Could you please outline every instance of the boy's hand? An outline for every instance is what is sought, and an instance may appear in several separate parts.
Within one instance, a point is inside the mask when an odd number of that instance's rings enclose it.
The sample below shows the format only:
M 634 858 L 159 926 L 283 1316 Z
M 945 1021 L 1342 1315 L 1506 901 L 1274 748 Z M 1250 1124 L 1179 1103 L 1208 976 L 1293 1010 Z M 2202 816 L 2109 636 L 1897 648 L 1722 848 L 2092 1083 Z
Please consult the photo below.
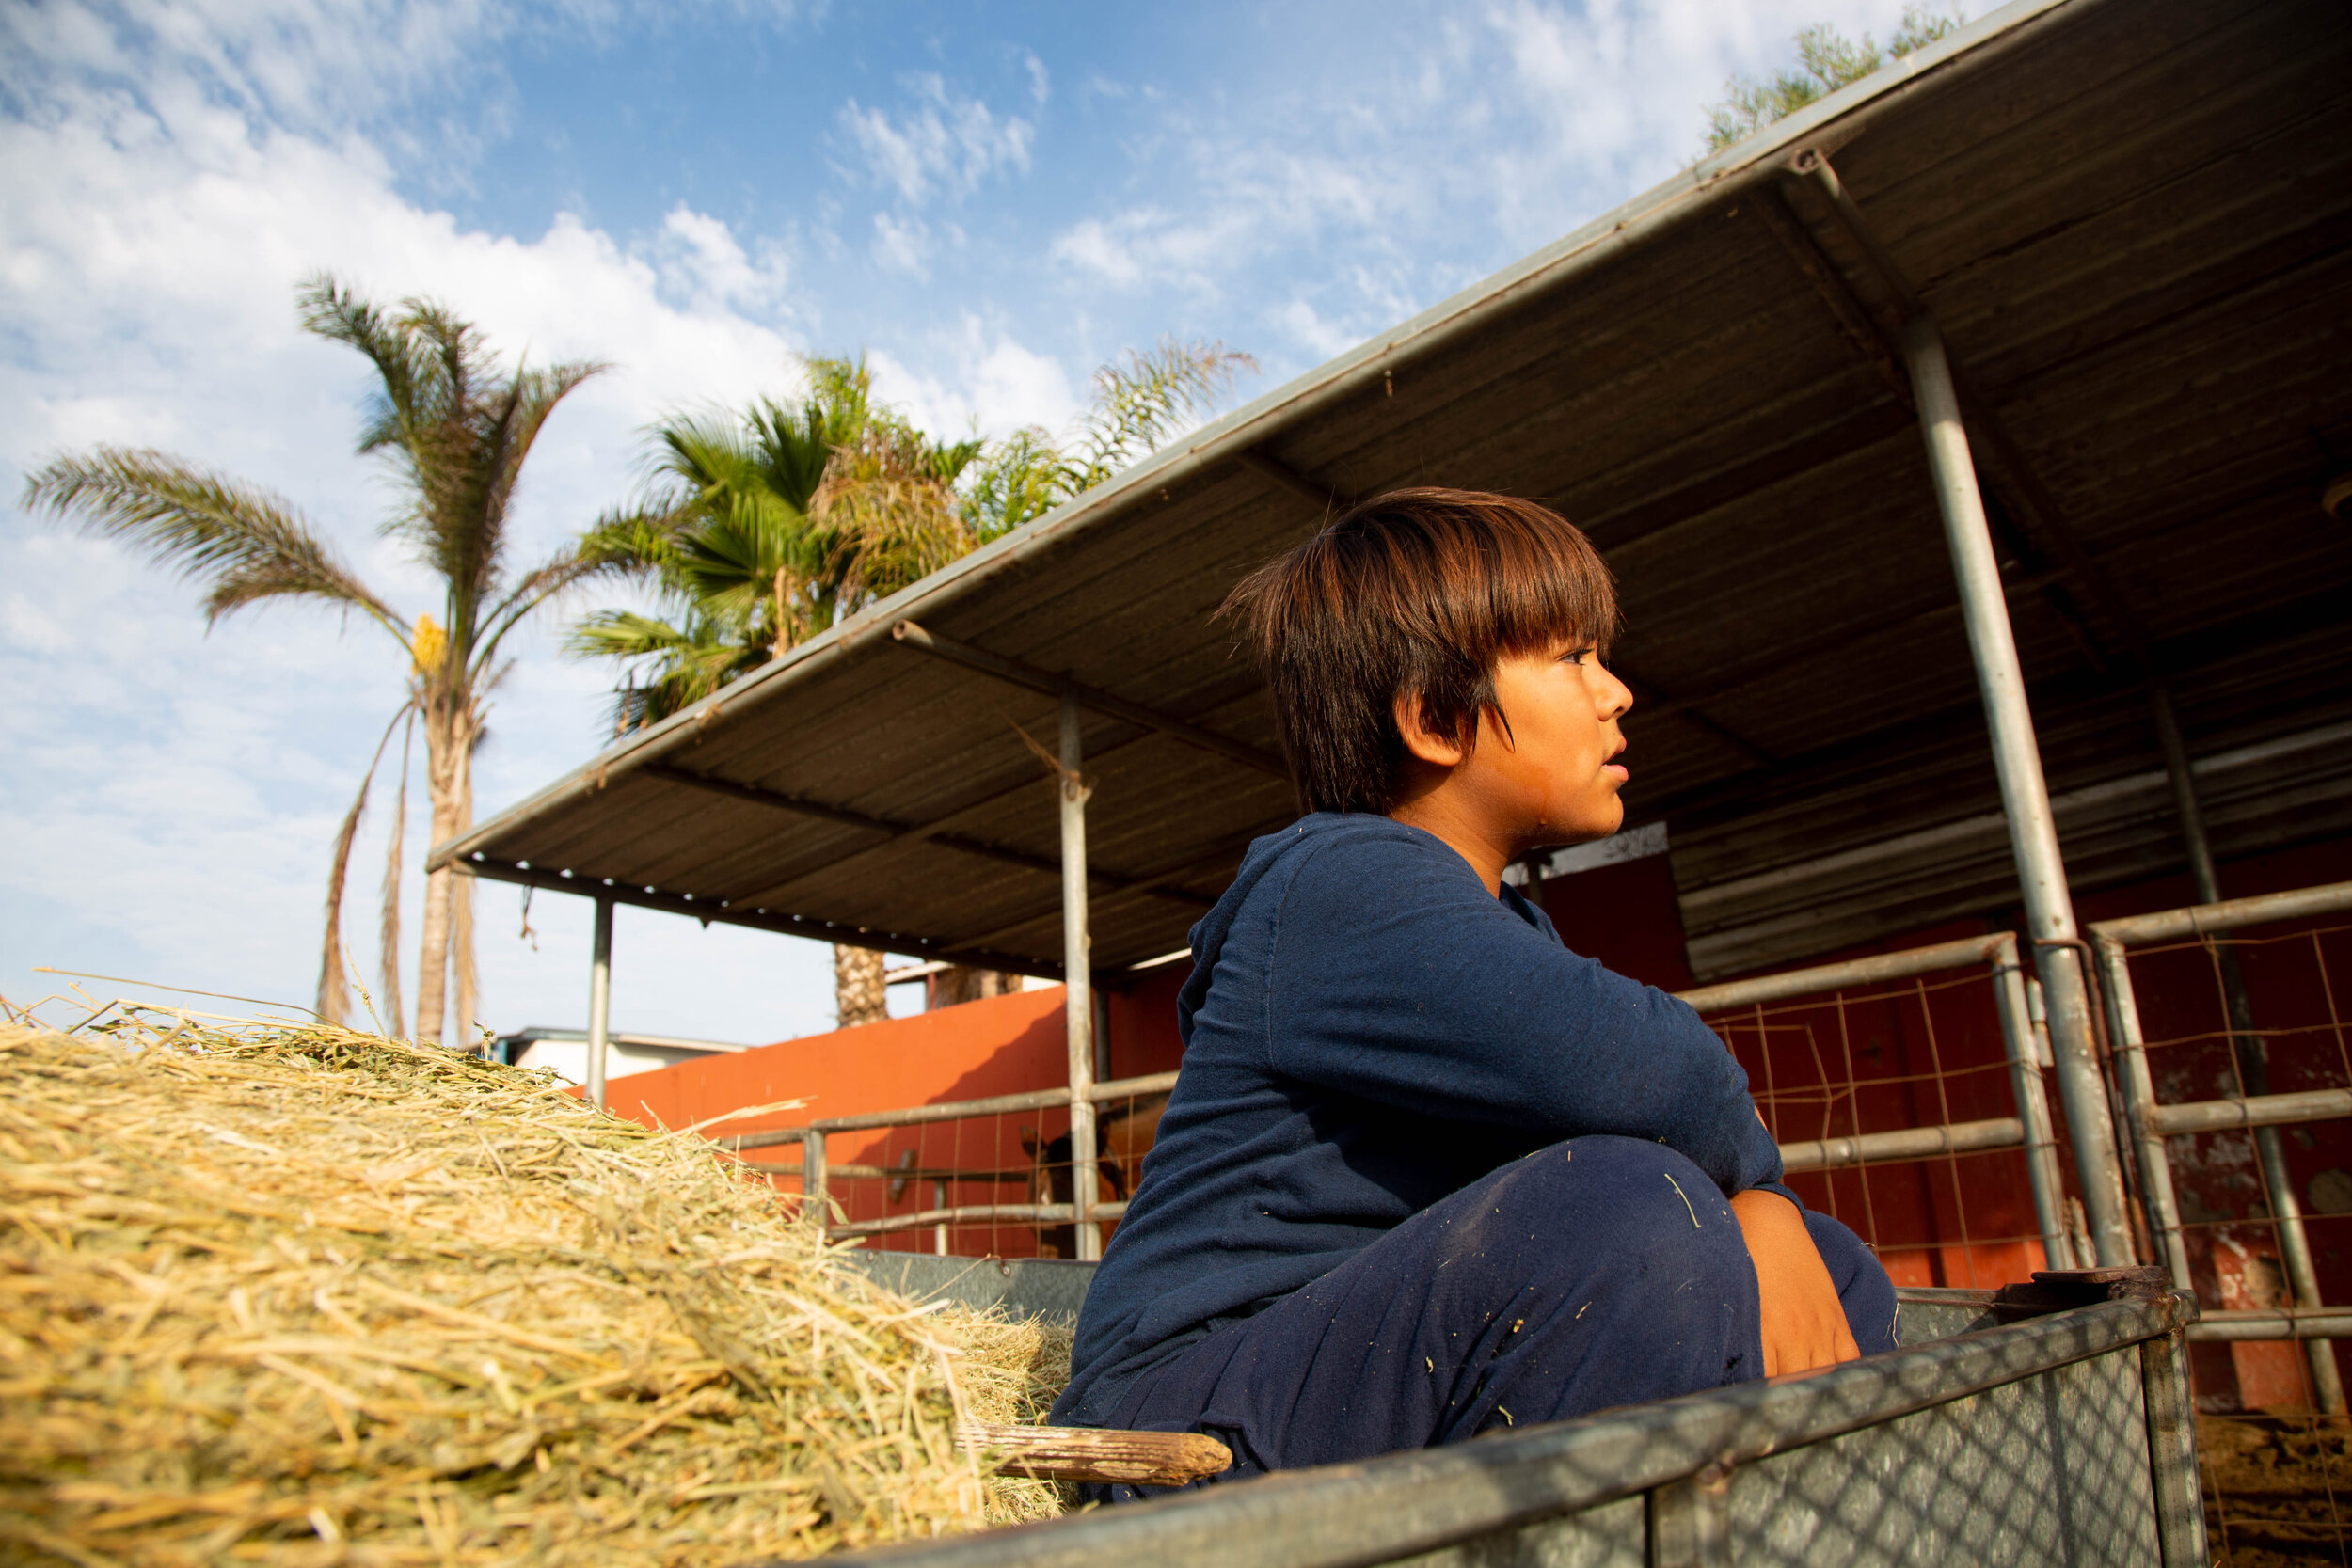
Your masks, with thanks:
M 1758 1282 L 1765 1376 L 1778 1376 L 1856 1359 L 1861 1356 L 1835 1288 L 1797 1207 L 1774 1193 L 1751 1189 L 1728 1200 L 1753 1260 Z

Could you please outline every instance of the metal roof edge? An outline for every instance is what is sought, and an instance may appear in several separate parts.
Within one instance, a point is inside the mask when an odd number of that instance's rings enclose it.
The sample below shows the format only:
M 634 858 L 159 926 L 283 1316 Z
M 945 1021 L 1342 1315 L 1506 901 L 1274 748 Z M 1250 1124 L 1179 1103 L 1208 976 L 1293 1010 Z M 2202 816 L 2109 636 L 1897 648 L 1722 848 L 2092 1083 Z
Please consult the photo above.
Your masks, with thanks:
M 1924 50 L 1910 55 L 1669 177 L 1561 238 L 1197 431 L 1185 443 L 1155 451 L 1100 485 L 872 605 L 651 728 L 632 735 L 458 837 L 428 849 L 426 870 L 459 863 L 497 836 L 665 755 L 729 714 L 846 657 L 900 619 L 948 607 L 998 572 L 1058 547 L 1184 474 L 1228 459 L 1391 370 L 1434 351 L 1526 293 L 1556 288 L 1717 199 L 1772 176 L 1788 152 L 1835 126 L 1851 135 L 1931 74 L 1967 56 L 1971 69 L 1986 66 L 2026 33 L 2057 12 L 2092 9 L 2104 0 L 2016 0 Z

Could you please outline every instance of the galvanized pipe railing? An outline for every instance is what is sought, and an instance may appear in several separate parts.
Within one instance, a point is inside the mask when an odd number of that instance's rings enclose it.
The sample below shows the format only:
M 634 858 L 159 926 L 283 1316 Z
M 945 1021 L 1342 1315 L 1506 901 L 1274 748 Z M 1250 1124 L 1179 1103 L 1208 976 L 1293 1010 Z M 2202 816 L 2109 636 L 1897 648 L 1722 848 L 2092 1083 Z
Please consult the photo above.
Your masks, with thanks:
M 2063 1219 L 2063 1180 L 2017 939 L 2010 933 L 1993 934 L 1686 990 L 1678 998 L 1707 1016 L 1976 967 L 1988 970 L 2010 1069 L 2015 1116 L 1781 1143 L 1784 1168 L 1791 1174 L 2015 1148 L 2025 1151 L 2037 1227 L 2049 1267 L 2064 1269 L 2090 1261 L 2077 1259 Z M 758 1165 L 766 1175 L 802 1175 L 803 1193 L 822 1206 L 834 1177 L 924 1177 L 934 1173 L 828 1164 L 821 1150 L 827 1134 L 945 1122 L 998 1114 L 1056 1108 L 1070 1103 L 1069 1089 L 1056 1088 L 819 1119 L 803 1128 L 722 1139 L 721 1146 L 739 1152 L 797 1141 L 805 1147 L 801 1165 Z M 1073 1224 L 1078 1215 L 1074 1203 L 940 1205 L 915 1212 L 830 1225 L 829 1234 L 847 1239 L 961 1224 Z M 1082 1092 L 1089 1105 L 1172 1090 L 1178 1075 L 1170 1072 L 1088 1085 Z M 1107 1225 L 1124 1216 L 1126 1202 L 1088 1203 L 1085 1217 Z
M 2352 1089 L 2247 1095 L 2165 1105 L 2156 1098 L 2129 965 L 2129 949 L 2258 926 L 2352 911 L 2352 881 L 2188 907 L 2098 923 L 2090 928 L 2103 978 L 2129 1136 L 2137 1151 L 2149 1223 L 2177 1285 L 2189 1287 L 2190 1266 L 2166 1140 L 2196 1132 L 2272 1127 L 2352 1116 Z M 2317 1403 L 2330 1414 L 2344 1409 L 2344 1398 L 2328 1338 L 2352 1338 L 2352 1310 L 2323 1309 L 2312 1251 L 2296 1195 L 2280 1159 L 2262 1162 L 2265 1185 L 2295 1310 L 2217 1314 L 2200 1338 L 2306 1339 Z
M 1984 1464 L 2018 1467 L 1947 1494 L 1952 1507 L 1927 1519 L 1907 1509 L 1853 1528 L 1898 1545 L 1887 1555 L 1959 1561 L 2001 1513 L 2000 1497 L 2074 1481 L 2028 1467 L 2065 1454 L 2103 1499 L 2095 1525 L 2041 1509 L 2060 1538 L 2031 1543 L 2071 1560 L 2088 1544 L 2124 1559 L 2186 1568 L 2207 1561 L 2182 1330 L 2194 1331 L 2195 1298 L 2172 1294 L 2110 1301 L 1947 1338 L 1804 1375 L 1754 1382 L 1440 1446 L 1071 1514 L 1057 1520 L 844 1556 L 844 1564 L 905 1562 L 928 1568 L 1096 1568 L 1104 1563 L 1217 1564 L 1217 1568 L 1360 1568 L 1372 1564 L 1607 1560 L 1700 1565 L 1743 1560 L 1806 1560 L 1804 1526 L 1836 1540 L 1786 1470 L 1766 1470 L 1795 1451 L 1855 1435 L 1851 1458 L 1858 1470 L 1955 1463 L 1973 1477 Z M 2085 1408 L 2121 1411 L 2072 1454 L 2030 1417 L 1990 1415 L 2001 1405 L 1967 1402 L 2000 1391 L 2029 1412 L 2059 1399 L 2061 1387 L 2102 1390 Z M 1927 1410 L 1942 1411 L 1931 1450 L 1913 1428 L 1869 1433 Z M 1930 1478 L 1913 1477 L 1899 1499 L 1912 1506 Z M 1734 1542 L 1733 1519 L 1769 1521 Z M 1630 1497 L 1636 1508 L 1605 1519 L 1597 1513 Z M 2069 1385 L 2035 1380 L 2080 1367 Z M 1958 1529 L 1958 1544 L 1927 1541 Z M 2064 1534 L 2106 1531 L 2096 1543 Z M 2016 1560 L 2012 1540 L 1997 1560 Z
M 822 1213 L 834 1178 L 923 1180 L 1025 1178 L 1026 1173 L 834 1164 L 826 1158 L 826 1140 L 831 1134 L 940 1123 L 1015 1112 L 1061 1108 L 1072 1103 L 1070 1090 L 1060 1087 L 817 1119 L 803 1127 L 729 1136 L 712 1140 L 722 1148 L 736 1154 L 795 1143 L 803 1147 L 799 1164 L 747 1163 L 749 1168 L 764 1176 L 801 1178 L 803 1196 Z M 1074 1203 L 946 1206 L 874 1221 L 829 1223 L 828 1235 L 837 1238 L 865 1237 L 923 1227 L 969 1223 L 1073 1224 L 1077 1216 Z M 1168 1092 L 1179 1075 L 1167 1072 L 1088 1084 L 1081 1092 L 1089 1105 Z M 1090 1204 L 1089 1219 L 1109 1224 L 1124 1216 L 1125 1202 Z
M 1785 1167 L 1789 1173 L 2022 1147 L 2047 1267 L 2064 1269 L 2080 1264 L 2063 1221 L 2063 1180 L 2017 939 L 2003 932 L 1682 991 L 1677 995 L 1704 1015 L 1720 1015 L 1737 1008 L 1799 999 L 1981 965 L 1989 967 L 2010 1076 L 2016 1117 L 1780 1144 Z

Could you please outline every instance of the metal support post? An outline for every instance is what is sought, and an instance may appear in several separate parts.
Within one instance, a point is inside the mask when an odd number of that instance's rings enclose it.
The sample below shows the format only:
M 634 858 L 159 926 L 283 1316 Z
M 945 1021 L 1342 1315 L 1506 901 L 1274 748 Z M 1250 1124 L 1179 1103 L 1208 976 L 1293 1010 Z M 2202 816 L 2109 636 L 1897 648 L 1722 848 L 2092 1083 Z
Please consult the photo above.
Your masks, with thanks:
M 827 1160 L 827 1133 L 814 1124 L 803 1131 L 802 1183 L 804 1212 L 813 1215 L 821 1227 L 829 1227 L 832 1219 Z
M 2045 996 L 2060 1095 L 2068 1118 L 2096 1260 L 2102 1267 L 2134 1262 L 2113 1125 L 2093 1037 L 2089 989 L 2078 953 L 2079 941 L 1997 562 L 1955 389 L 1939 332 L 1931 317 L 1918 313 L 1905 326 L 1903 343 L 1978 677 L 2029 927 Z
M 2158 1542 L 2163 1568 L 2202 1568 L 2210 1561 L 2197 1460 L 2195 1424 L 2184 1326 L 2176 1325 L 2167 1335 L 2142 1341 L 2139 1350 L 2152 1474 L 2156 1506 Z M 2196 1315 L 2192 1295 L 2177 1307 L 2184 1321 Z
M 2124 946 L 2114 939 L 2102 936 L 2097 942 L 2102 977 L 2110 1010 L 2111 1035 L 2118 1072 L 2125 1097 L 2130 1132 L 2141 1169 L 2141 1191 L 2150 1228 L 2177 1287 L 2191 1289 L 2189 1265 L 2163 1133 L 2153 1126 L 2150 1114 L 2155 1102 Z
M 1089 1094 L 1094 1081 L 1093 1010 L 1090 977 L 1085 812 L 1089 793 L 1083 782 L 1082 708 L 1077 697 L 1065 693 L 1060 700 L 1058 792 L 1065 942 L 1067 1054 L 1070 1101 L 1073 1211 L 1078 1259 L 1089 1261 L 1101 1259 L 1102 1227 L 1088 1218 L 1096 1196 L 1098 1156 L 1095 1105 Z
M 2296 1307 L 2313 1309 L 2323 1305 L 2310 1242 L 2279 1131 L 2265 1125 L 2250 1132 L 2275 1225 L 2281 1259 Z M 2151 689 L 2151 701 L 2199 905 L 2221 903 L 2222 895 L 2195 786 L 2194 775 L 2169 689 L 2160 682 Z M 2265 1045 L 2256 1028 L 2250 1000 L 2235 950 L 2224 945 L 2215 950 L 2243 1097 L 2253 1098 L 2269 1093 Z M 2316 1409 L 2339 1416 L 2347 1406 L 2332 1343 L 2315 1338 L 2305 1342 Z M 2142 1054 L 2134 1088 L 2143 1112 L 2156 1104 Z M 2142 1137 L 2143 1149 L 2152 1137 L 2157 1163 L 2162 1163 L 2164 1144 L 2161 1133 Z M 2174 1264 L 2175 1278 L 2187 1285 L 2183 1263 Z M 2119 945 L 2111 969 L 2122 969 L 2122 952 Z
M 606 1105 L 610 1012 L 611 959 L 614 902 L 610 896 L 598 895 L 595 902 L 585 1089 L 587 1102 L 602 1110 Z
M 2064 1227 L 2063 1185 L 2058 1159 L 2056 1138 L 2035 1048 L 2035 1037 L 2023 970 L 2012 940 L 1994 959 L 1996 1003 L 2010 1067 L 2013 1097 L 2024 1131 L 2029 1185 L 2048 1268 L 2062 1270 L 2079 1267 Z

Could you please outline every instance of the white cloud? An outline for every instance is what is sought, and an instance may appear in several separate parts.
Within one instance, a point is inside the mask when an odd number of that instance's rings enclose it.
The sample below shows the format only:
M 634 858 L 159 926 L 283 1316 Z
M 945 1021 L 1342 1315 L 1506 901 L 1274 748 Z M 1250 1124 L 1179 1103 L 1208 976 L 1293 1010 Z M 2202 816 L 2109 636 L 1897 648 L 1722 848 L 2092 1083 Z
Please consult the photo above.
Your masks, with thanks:
M 1310 301 L 1295 297 L 1271 314 L 1271 319 L 1294 341 L 1317 356 L 1327 359 L 1338 356 L 1359 342 L 1365 334 L 1323 320 Z
M 865 160 L 872 182 L 894 191 L 910 207 L 921 207 L 940 193 L 957 198 L 973 193 L 991 174 L 1028 170 L 1035 132 L 1031 122 L 1018 116 L 998 116 L 980 99 L 955 97 L 936 73 L 918 73 L 904 80 L 914 104 L 897 118 L 882 108 L 865 108 L 851 98 L 839 112 L 839 125 Z M 1041 96 L 1042 76 L 1033 76 Z
M 629 486 L 642 424 L 673 404 L 778 388 L 802 341 L 782 302 L 792 273 L 786 249 L 680 204 L 643 239 L 616 236 L 562 214 L 532 238 L 483 231 L 401 198 L 378 146 L 355 131 L 304 132 L 270 118 L 329 115 L 334 78 L 318 57 L 342 46 L 372 61 L 374 46 L 333 37 L 334 9 L 290 8 L 280 42 L 267 21 L 208 35 L 200 13 L 141 12 L 174 64 L 160 72 L 106 53 L 123 24 L 67 9 L 36 17 L 46 56 L 11 67 L 19 112 L 0 121 L 0 165 L 11 172 L 0 217 L 0 499 L 46 455 L 104 440 L 172 449 L 288 495 L 406 615 L 436 607 L 429 578 L 373 530 L 389 493 L 351 449 L 368 372 L 358 356 L 299 332 L 293 299 L 298 278 L 324 266 L 380 298 L 430 292 L 482 324 L 502 354 L 612 360 L 547 426 L 516 512 L 521 560 L 541 554 Z M 77 539 L 10 508 L 0 524 L 0 728 L 8 737 L 0 795 L 0 990 L 20 998 L 54 986 L 29 968 L 43 963 L 302 1002 L 316 983 L 317 915 L 329 838 L 401 687 L 398 654 L 373 626 L 294 604 L 246 613 L 206 635 L 193 593 L 111 544 Z M 773 1037 L 827 1026 L 830 996 L 821 947 L 646 915 L 621 958 L 616 988 L 624 1025 L 724 1037 Z M 497 809 L 593 752 L 608 675 L 558 655 L 551 622 L 525 635 L 478 766 L 480 810 Z M 498 1025 L 575 1022 L 583 1006 L 585 917 L 541 899 L 532 923 L 551 934 L 537 954 L 513 939 L 511 891 L 484 892 L 484 996 Z M 385 849 L 389 784 L 380 788 L 353 873 L 345 938 L 372 972 L 372 906 Z M 406 849 L 410 998 L 425 820 L 414 788 Z M 449 11 L 361 18 L 376 46 Z M 183 68 L 205 59 L 217 81 L 193 86 Z
M 786 248 L 771 237 L 757 240 L 755 261 L 723 221 L 692 211 L 681 202 L 665 214 L 658 254 L 666 281 L 673 281 L 673 297 L 682 298 L 690 309 L 706 316 L 738 309 L 779 312 L 785 305 L 792 271 Z
M 414 192 L 463 187 L 471 148 L 505 134 L 520 101 L 502 72 L 525 26 L 610 29 L 645 0 L 71 0 L 0 8 L 0 508 L 40 457 L 104 439 L 175 449 L 289 494 L 406 613 L 430 607 L 430 578 L 373 530 L 389 494 L 350 451 L 366 371 L 355 356 L 296 330 L 293 288 L 310 268 L 331 266 L 380 298 L 426 290 L 482 323 L 502 352 L 612 360 L 548 427 L 516 516 L 529 556 L 630 488 L 642 424 L 669 405 L 787 388 L 822 274 L 873 293 L 888 334 L 870 355 L 882 391 L 936 433 L 1068 427 L 1085 401 L 1072 366 L 1162 330 L 1265 333 L 1268 368 L 1322 358 L 1590 216 L 1695 153 L 1704 104 L 1732 69 L 1764 70 L 1817 15 L 1885 34 L 1900 0 L 1594 0 L 1587 9 L 1505 0 L 1411 20 L 1413 46 L 1369 66 L 1280 67 L 1243 102 L 1187 80 L 1114 82 L 1059 55 L 1066 112 L 1122 162 L 1088 165 L 1042 113 L 1053 81 L 1040 59 L 994 108 L 922 74 L 880 107 L 850 103 L 832 122 L 834 147 L 884 207 L 863 247 L 838 186 L 807 198 L 800 235 L 756 233 L 686 200 L 632 234 L 564 212 L 516 233 L 462 222 Z M 0 513 L 0 990 L 21 997 L 45 961 L 300 1002 L 311 992 L 326 843 L 397 691 L 399 670 L 371 627 L 279 606 L 205 634 L 191 593 L 119 549 Z M 808 1032 L 829 1021 L 826 954 L 812 944 L 625 911 L 617 947 L 616 1018 L 623 1026 L 741 1039 Z M 593 750 L 609 676 L 557 653 L 550 625 L 526 636 L 478 767 L 484 813 L 535 788 Z M 481 901 L 485 1000 L 499 1025 L 578 1022 L 583 1010 L 588 913 L 580 899 L 537 899 L 538 951 L 515 939 L 517 893 L 488 887 Z M 982 196 L 1023 203 L 1004 295 L 925 332 L 907 289 L 866 264 L 951 277 L 925 293 L 990 287 L 966 258 L 997 244 L 971 246 L 946 215 Z M 357 860 L 345 931 L 364 955 L 389 798 L 380 792 Z M 1014 179 L 1064 155 L 1056 170 L 1099 194 L 1073 209 Z M 405 107 L 455 81 L 471 119 L 450 124 Z M 423 820 L 412 816 L 407 850 L 411 970 Z M 1039 289 L 1038 251 L 1059 271 L 1059 291 Z
M 926 362 L 941 369 L 914 370 L 900 355 L 875 349 L 867 356 L 881 395 L 907 411 L 918 426 L 944 436 L 974 429 L 992 438 L 1032 424 L 1059 432 L 1073 421 L 1084 405 L 1061 362 L 1025 347 L 1002 328 L 966 312 L 957 329 L 914 345 Z
M 887 270 L 922 279 L 928 276 L 925 261 L 930 246 L 930 230 L 919 215 L 883 211 L 873 215 L 874 237 L 869 249 L 876 261 Z
M 1899 17 L 1901 0 L 1767 0 L 1730 8 L 1711 0 L 1597 0 L 1578 8 L 1534 0 L 1500 0 L 1482 8 L 1416 18 L 1415 48 L 1339 95 L 1313 78 L 1233 114 L 1222 102 L 1173 101 L 1152 134 L 1132 137 L 1132 184 L 1153 194 L 1068 220 L 1047 247 L 1074 286 L 1177 293 L 1196 305 L 1270 286 L 1259 268 L 1281 269 L 1271 287 L 1293 296 L 1274 316 L 1300 350 L 1320 355 L 1440 297 L 1438 286 L 1502 266 L 1697 156 L 1708 103 L 1734 70 L 1769 70 L 1797 28 L 1818 19 L 1883 35 Z M 1466 271 L 1454 246 L 1473 235 L 1490 246 Z M 1102 98 L 1120 89 L 1090 78 L 1085 93 Z
M 1048 250 L 1052 259 L 1110 284 L 1123 286 L 1140 282 L 1144 277 L 1144 260 L 1136 252 L 1156 232 L 1173 225 L 1167 215 L 1147 208 L 1122 213 L 1110 219 L 1084 218 L 1055 238 Z

